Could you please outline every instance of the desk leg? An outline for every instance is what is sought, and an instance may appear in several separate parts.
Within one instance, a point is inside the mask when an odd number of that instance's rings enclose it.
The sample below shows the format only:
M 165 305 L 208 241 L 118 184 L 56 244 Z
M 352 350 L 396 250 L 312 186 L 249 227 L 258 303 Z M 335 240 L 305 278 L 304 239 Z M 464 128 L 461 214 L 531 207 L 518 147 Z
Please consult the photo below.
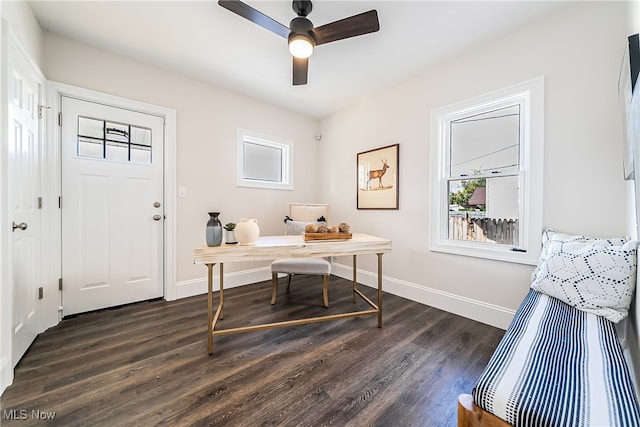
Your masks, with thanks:
M 213 353 L 213 338 L 212 334 L 213 330 L 213 294 L 213 268 L 215 264 L 206 264 L 208 269 L 208 353 L 211 354 Z
M 381 328 L 382 326 L 382 257 L 383 253 L 377 253 L 378 261 L 378 327 Z
M 356 262 L 357 256 L 353 254 L 353 303 L 356 303 L 356 298 L 357 278 L 357 260 Z
M 220 273 L 219 278 L 220 287 L 219 292 L 219 303 L 221 308 L 220 311 L 220 319 L 223 319 L 224 315 L 224 291 L 223 280 L 224 282 L 223 275 L 223 263 L 219 263 L 219 269 Z

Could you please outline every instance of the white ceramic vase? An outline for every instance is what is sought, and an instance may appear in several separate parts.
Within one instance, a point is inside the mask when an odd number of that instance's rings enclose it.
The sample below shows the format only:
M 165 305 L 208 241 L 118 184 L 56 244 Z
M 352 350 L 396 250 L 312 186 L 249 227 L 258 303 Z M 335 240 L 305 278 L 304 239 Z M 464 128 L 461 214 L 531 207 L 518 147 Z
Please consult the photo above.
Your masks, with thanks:
M 224 229 L 223 236 L 224 234 L 224 239 L 226 244 L 235 244 L 237 243 L 237 239 L 236 241 L 234 230 L 230 230 Z
M 234 234 L 236 239 L 240 245 L 251 245 L 255 243 L 259 236 L 260 231 L 256 219 L 241 219 L 237 224 L 234 230 Z

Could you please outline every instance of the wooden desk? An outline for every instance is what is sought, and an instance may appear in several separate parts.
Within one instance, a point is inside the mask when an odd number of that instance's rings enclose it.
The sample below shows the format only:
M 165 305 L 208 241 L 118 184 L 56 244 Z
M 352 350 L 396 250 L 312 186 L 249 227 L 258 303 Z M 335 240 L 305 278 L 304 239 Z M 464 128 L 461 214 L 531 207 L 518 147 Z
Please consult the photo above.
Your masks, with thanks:
M 235 245 L 224 245 L 216 247 L 205 246 L 194 249 L 194 263 L 206 265 L 208 269 L 208 353 L 213 354 L 213 336 L 253 331 L 272 328 L 298 325 L 373 314 L 378 314 L 378 327 L 382 327 L 382 255 L 391 251 L 391 241 L 386 239 L 359 233 L 353 233 L 352 239 L 343 241 L 330 241 L 304 242 L 303 236 L 270 236 L 260 237 L 254 245 L 247 246 Z M 214 330 L 219 319 L 223 319 L 224 311 L 223 263 L 228 262 L 273 260 L 283 258 L 321 257 L 353 255 L 353 293 L 354 302 L 357 295 L 364 299 L 372 308 L 367 310 L 301 319 L 290 321 L 263 324 L 220 330 Z M 376 254 L 378 259 L 378 286 L 377 305 L 363 294 L 357 287 L 356 277 L 357 273 L 356 256 L 365 254 Z M 213 314 L 213 268 L 218 262 L 220 274 L 219 278 L 220 286 L 218 307 Z

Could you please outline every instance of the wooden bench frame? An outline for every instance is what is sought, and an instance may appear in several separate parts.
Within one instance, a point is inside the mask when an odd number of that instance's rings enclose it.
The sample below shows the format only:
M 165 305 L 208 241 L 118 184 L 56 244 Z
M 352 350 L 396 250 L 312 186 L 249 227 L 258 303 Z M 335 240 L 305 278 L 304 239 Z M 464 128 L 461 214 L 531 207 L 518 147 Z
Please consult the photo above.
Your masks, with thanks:
M 505 421 L 491 413 L 484 410 L 476 405 L 471 395 L 467 394 L 461 394 L 458 398 L 458 427 L 513 427 Z

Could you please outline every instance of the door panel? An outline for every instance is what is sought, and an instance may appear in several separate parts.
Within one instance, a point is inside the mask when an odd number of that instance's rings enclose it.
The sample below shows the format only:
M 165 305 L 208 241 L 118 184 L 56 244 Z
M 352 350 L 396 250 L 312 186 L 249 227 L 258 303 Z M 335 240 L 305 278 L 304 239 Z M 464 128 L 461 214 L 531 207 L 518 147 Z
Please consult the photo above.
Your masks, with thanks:
M 12 234 L 11 259 L 11 273 L 13 293 L 12 346 L 12 361 L 15 366 L 38 334 L 40 321 L 38 289 L 41 285 L 41 226 L 42 216 L 38 204 L 38 199 L 41 195 L 41 152 L 40 126 L 37 111 L 43 84 L 41 78 L 35 75 L 11 50 L 9 62 L 9 121 L 8 172 L 10 213 L 13 223 L 24 227 L 14 227 Z
M 159 297 L 163 296 L 163 145 L 163 118 L 105 105 L 62 96 L 62 191 L 63 195 L 62 228 L 63 314 L 67 315 Z

